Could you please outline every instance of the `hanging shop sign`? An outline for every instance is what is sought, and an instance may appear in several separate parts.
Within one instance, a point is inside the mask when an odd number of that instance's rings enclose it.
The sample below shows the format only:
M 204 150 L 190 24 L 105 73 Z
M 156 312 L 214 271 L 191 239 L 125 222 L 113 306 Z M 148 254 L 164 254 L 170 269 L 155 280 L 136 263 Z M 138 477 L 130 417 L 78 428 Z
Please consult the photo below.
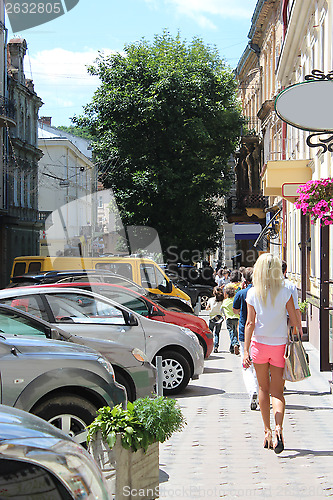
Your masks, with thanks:
M 314 69 L 310 74 L 305 76 L 305 82 L 289 86 L 278 95 L 275 101 L 275 111 L 281 120 L 297 128 L 314 132 L 306 138 L 307 145 L 311 148 L 317 147 L 322 148 L 322 152 L 333 152 L 333 70 L 326 74 L 323 71 Z
M 298 189 L 302 184 L 303 183 L 284 183 L 281 190 L 282 192 L 282 197 L 287 200 L 293 203 L 299 198 L 299 195 L 297 191 Z
M 282 91 L 277 97 L 275 103 L 275 108 L 276 112 L 281 119 L 291 125 L 300 129 L 317 132 L 322 132 L 333 131 L 333 80 L 317 80 L 303 82 L 289 87 Z

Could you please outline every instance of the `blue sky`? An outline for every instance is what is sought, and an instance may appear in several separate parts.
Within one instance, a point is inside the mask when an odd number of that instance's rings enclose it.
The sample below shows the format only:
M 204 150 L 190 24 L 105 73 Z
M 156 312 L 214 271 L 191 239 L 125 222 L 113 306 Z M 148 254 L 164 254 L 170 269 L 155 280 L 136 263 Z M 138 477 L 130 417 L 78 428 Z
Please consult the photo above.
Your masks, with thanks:
M 36 91 L 45 103 L 40 110 L 40 116 L 52 116 L 53 126 L 70 125 L 70 116 L 81 114 L 83 105 L 88 103 L 98 85 L 98 79 L 87 74 L 85 65 L 93 63 L 99 50 L 107 52 L 123 50 L 124 45 L 144 38 L 151 41 L 155 34 L 160 34 L 165 28 L 175 35 L 179 29 L 182 38 L 190 40 L 195 36 L 201 37 L 206 44 L 216 45 L 220 54 L 233 69 L 246 46 L 251 19 L 257 0 L 98 0 L 94 2 L 87 0 L 80 0 L 77 6 L 65 15 L 43 25 L 14 34 L 7 19 L 6 24 L 9 30 L 9 38 L 19 35 L 27 40 L 28 48 L 25 63 L 26 76 L 33 79 Z

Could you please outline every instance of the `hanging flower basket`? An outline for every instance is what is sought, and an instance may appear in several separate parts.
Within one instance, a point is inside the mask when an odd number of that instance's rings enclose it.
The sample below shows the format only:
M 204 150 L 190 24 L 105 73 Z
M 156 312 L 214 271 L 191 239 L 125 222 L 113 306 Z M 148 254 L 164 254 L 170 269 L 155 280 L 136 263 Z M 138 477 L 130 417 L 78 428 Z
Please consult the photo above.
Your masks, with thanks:
M 302 210 L 303 215 L 309 214 L 311 218 L 311 223 L 314 224 L 319 219 L 322 225 L 328 225 L 333 224 L 333 178 L 325 178 L 327 179 L 311 180 L 300 186 L 297 190 L 299 197 L 295 203 L 295 207 Z

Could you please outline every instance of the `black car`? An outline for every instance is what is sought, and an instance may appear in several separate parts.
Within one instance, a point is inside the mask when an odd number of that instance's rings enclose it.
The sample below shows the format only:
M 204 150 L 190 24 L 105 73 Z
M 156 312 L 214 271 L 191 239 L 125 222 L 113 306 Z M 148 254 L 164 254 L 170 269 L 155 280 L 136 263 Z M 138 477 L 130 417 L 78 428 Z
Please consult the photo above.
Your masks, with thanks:
M 192 283 L 186 279 L 179 276 L 173 273 L 166 272 L 169 277 L 172 281 L 176 287 L 180 289 L 190 296 L 192 305 L 194 308 L 199 301 L 201 309 L 205 309 L 207 304 L 208 299 L 213 296 L 213 292 L 214 286 L 209 285 L 197 284 Z

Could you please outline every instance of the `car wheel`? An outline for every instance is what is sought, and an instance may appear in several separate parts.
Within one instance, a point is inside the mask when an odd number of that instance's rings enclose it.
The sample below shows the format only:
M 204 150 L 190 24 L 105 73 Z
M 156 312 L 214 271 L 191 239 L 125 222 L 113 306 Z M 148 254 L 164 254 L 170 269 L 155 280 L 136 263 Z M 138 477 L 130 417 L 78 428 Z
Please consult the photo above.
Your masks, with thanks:
M 95 406 L 85 399 L 77 396 L 67 395 L 69 396 L 59 396 L 45 401 L 40 405 L 33 409 L 32 413 L 42 418 L 72 437 L 76 442 L 86 447 L 87 431 L 87 426 L 93 421 L 96 416 L 97 409 Z
M 205 294 L 206 295 L 200 295 L 199 298 L 202 311 L 204 309 L 206 309 L 207 304 L 209 297 L 209 296 Z
M 187 360 L 183 355 L 173 351 L 165 351 L 161 353 L 162 358 L 163 390 L 164 395 L 175 394 L 179 393 L 188 385 L 191 375 L 190 366 Z
M 135 398 L 133 397 L 132 390 L 130 384 L 122 374 L 115 372 L 115 374 L 116 382 L 120 384 L 126 389 L 127 397 L 128 401 L 129 401 L 133 402 Z
M 179 312 L 184 312 L 183 309 L 179 308 L 181 307 L 176 306 L 172 306 L 166 307 L 164 305 L 165 309 L 166 309 L 170 311 Z

